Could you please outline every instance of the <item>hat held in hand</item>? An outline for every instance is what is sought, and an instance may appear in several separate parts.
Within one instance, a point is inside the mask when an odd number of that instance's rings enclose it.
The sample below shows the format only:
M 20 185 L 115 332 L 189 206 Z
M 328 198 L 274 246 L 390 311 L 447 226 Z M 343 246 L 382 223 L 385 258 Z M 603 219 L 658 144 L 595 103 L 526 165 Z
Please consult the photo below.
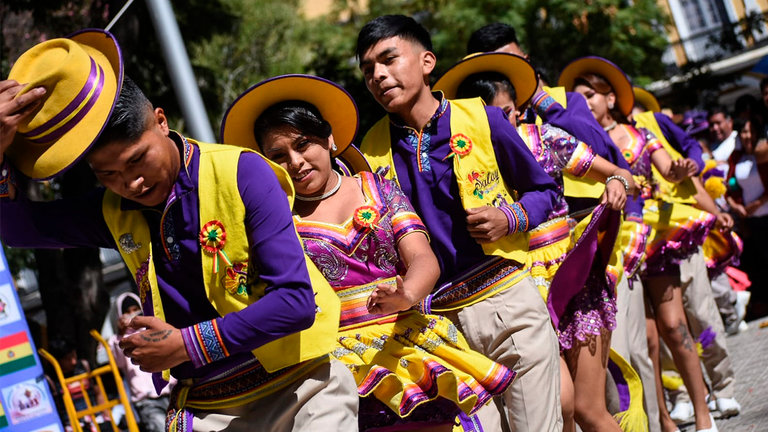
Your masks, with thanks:
M 33 47 L 20 56 L 12 68 L 8 78 L 26 85 L 19 95 L 38 87 L 43 87 L 47 90 L 40 106 L 27 122 L 19 125 L 14 141 L 6 152 L 11 163 L 25 175 L 34 179 L 47 179 L 58 175 L 81 159 L 96 140 L 108 121 L 122 85 L 123 67 L 119 46 L 111 34 L 102 30 L 90 29 L 78 32 L 67 37 L 48 40 Z

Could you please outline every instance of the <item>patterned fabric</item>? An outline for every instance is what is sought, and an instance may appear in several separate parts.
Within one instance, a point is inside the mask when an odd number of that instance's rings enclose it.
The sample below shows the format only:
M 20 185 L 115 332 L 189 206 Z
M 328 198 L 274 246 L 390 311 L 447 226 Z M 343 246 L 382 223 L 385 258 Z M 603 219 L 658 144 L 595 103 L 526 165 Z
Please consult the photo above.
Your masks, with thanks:
M 530 273 L 534 283 L 545 301 L 548 297 L 550 284 L 571 246 L 571 224 L 564 216 L 549 221 L 539 226 L 531 232 L 529 244 L 529 263 Z
M 523 124 L 518 127 L 518 131 L 521 137 L 533 154 L 539 164 L 553 179 L 556 183 L 558 188 L 558 201 L 549 217 L 551 219 L 564 216 L 568 213 L 568 207 L 564 197 L 564 189 L 563 170 L 577 177 L 585 176 L 594 161 L 595 155 L 589 146 L 563 130 L 547 124 L 539 126 L 531 124 Z
M 366 199 L 366 204 L 375 207 L 381 215 L 375 230 L 357 228 L 351 217 L 341 225 L 304 220 L 298 216 L 294 216 L 296 227 L 303 241 L 306 253 L 334 288 L 361 285 L 380 278 L 391 277 L 404 271 L 396 250 L 396 245 L 404 236 L 416 232 L 426 233 L 426 229 L 420 219 L 415 213 L 409 201 L 395 183 L 368 172 L 361 172 L 356 178 Z
M 439 108 L 426 124 L 423 129 L 418 131 L 415 129 L 405 125 L 392 119 L 391 124 L 392 124 L 407 131 L 406 140 L 413 149 L 417 157 L 417 163 L 419 172 L 425 171 L 430 173 L 431 169 L 430 158 L 431 141 L 432 135 L 429 131 L 434 124 L 436 127 L 436 120 L 440 118 L 445 112 L 448 105 L 448 100 L 441 96 Z
M 9 196 L 9 185 L 15 185 L 15 182 L 13 178 L 13 174 L 14 170 L 9 168 L 8 160 L 4 160 L 0 165 L 0 198 L 4 198 Z
M 227 357 L 229 354 L 223 343 L 218 327 L 216 319 L 208 321 L 204 321 L 195 325 L 181 329 L 181 333 L 185 343 L 185 347 L 192 362 L 197 368 L 207 364 Z
M 572 299 L 568 306 L 564 315 L 558 326 L 557 332 L 561 350 L 568 350 L 576 347 L 580 343 L 589 343 L 590 336 L 599 336 L 604 331 L 612 332 L 616 327 L 616 300 L 606 287 L 605 276 L 592 270 L 585 289 Z
M 723 233 L 718 230 L 710 230 L 709 234 L 704 242 L 702 246 L 704 257 L 710 278 L 713 278 L 723 272 L 725 268 L 730 266 L 734 267 L 738 265 L 740 261 L 740 257 L 743 250 L 743 242 L 739 236 L 734 232 Z
M 347 365 L 354 375 L 361 397 L 374 397 L 386 405 L 393 414 L 391 424 L 411 415 L 420 406 L 434 400 L 446 400 L 452 402 L 451 419 L 460 411 L 471 415 L 497 394 L 502 392 L 514 381 L 515 372 L 471 350 L 455 326 L 447 318 L 410 311 L 386 316 L 369 314 L 366 304 L 371 292 L 381 283 L 395 283 L 395 276 L 405 272 L 397 251 L 397 242 L 409 233 L 426 231 L 407 199 L 394 183 L 375 174 L 363 172 L 356 177 L 368 205 L 373 207 L 380 215 L 375 225 L 363 229 L 349 220 L 341 225 L 311 221 L 295 216 L 296 227 L 304 243 L 306 253 L 327 278 L 341 300 L 340 329 L 336 347 L 330 354 Z M 374 418 L 377 426 L 384 420 L 365 412 L 361 412 L 361 431 L 371 426 L 362 423 L 364 418 Z

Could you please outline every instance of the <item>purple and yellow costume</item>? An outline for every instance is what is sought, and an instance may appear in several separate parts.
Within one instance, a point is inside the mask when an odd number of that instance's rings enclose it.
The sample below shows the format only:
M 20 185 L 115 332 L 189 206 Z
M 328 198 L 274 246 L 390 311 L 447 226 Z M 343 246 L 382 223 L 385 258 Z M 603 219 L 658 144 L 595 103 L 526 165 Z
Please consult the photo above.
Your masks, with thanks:
M 342 307 L 338 344 L 331 354 L 349 367 L 355 377 L 361 399 L 360 424 L 362 430 L 398 422 L 398 416 L 411 420 L 411 413 L 420 421 L 452 420 L 458 412 L 457 407 L 466 414 L 473 414 L 494 396 L 503 392 L 513 381 L 516 373 L 470 349 L 463 337 L 449 319 L 434 315 L 423 315 L 414 310 L 386 315 L 372 315 L 366 309 L 366 301 L 377 284 L 391 281 L 397 274 L 404 275 L 405 269 L 398 255 L 397 244 L 403 237 L 415 233 L 426 234 L 426 229 L 402 191 L 392 182 L 370 172 L 362 172 L 355 177 L 365 197 L 365 205 L 377 216 L 373 222 L 362 224 L 353 215 L 341 225 L 305 220 L 295 215 L 294 220 L 304 244 L 305 252 L 321 271 L 341 299 Z M 374 397 L 385 404 L 392 412 L 381 412 L 382 404 L 373 401 Z M 421 405 L 439 397 L 443 398 L 436 404 Z

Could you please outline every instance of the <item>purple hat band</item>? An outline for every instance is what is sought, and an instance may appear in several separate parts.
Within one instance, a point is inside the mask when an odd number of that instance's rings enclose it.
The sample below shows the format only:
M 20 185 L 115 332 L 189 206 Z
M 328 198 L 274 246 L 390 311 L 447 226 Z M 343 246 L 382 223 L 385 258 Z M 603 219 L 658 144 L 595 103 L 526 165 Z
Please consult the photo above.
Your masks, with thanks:
M 51 119 L 35 129 L 22 134 L 31 142 L 37 144 L 48 143 L 58 139 L 78 124 L 81 119 L 89 112 L 98 99 L 103 89 L 105 81 L 105 77 L 104 70 L 91 58 L 91 66 L 88 79 L 79 93 L 64 109 Z M 62 121 L 71 115 L 76 112 L 78 113 L 59 127 L 49 133 L 48 132 Z M 78 110 L 82 103 L 87 100 L 86 104 Z M 29 137 L 44 135 L 38 138 L 29 138 Z

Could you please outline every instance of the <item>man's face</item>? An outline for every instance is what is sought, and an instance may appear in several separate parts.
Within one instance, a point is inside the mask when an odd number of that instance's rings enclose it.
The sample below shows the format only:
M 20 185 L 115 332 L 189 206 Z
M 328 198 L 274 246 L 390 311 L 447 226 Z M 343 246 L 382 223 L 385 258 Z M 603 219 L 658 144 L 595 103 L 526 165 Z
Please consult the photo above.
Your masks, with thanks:
M 152 120 L 143 134 L 135 142 L 113 141 L 89 153 L 88 161 L 98 180 L 106 187 L 122 197 L 150 207 L 158 205 L 166 201 L 172 189 L 180 168 L 180 156 L 177 147 L 168 136 L 169 130 L 162 108 L 156 108 L 153 113 Z
M 502 52 L 516 55 L 527 59 L 529 58 L 527 54 L 523 52 L 519 45 L 516 43 L 512 42 L 496 49 L 495 52 Z
M 376 100 L 387 112 L 399 114 L 409 110 L 414 105 L 421 93 L 425 91 L 429 92 L 429 88 L 425 80 L 436 64 L 434 54 L 424 49 L 420 44 L 398 37 L 393 37 L 380 41 L 367 50 L 360 60 L 360 68 L 363 74 L 366 86 Z
M 712 135 L 718 142 L 722 142 L 724 140 L 732 133 L 733 129 L 732 120 L 730 117 L 726 117 L 723 113 L 715 113 L 708 119 L 710 131 Z

